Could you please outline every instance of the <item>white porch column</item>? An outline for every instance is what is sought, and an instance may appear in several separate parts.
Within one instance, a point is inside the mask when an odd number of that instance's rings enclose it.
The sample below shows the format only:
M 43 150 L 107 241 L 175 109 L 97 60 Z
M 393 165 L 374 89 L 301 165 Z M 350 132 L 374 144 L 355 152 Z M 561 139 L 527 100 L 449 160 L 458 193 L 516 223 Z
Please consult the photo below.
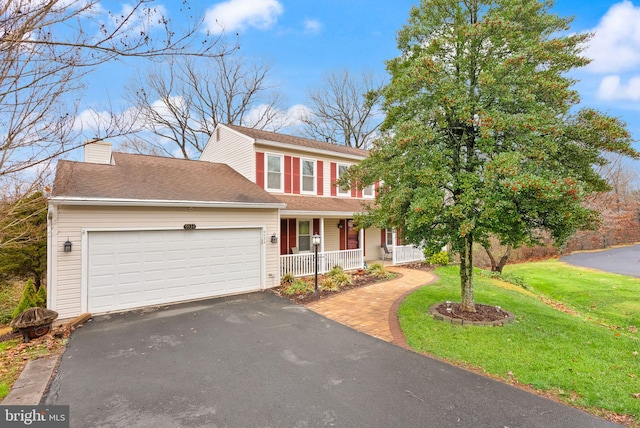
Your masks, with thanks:
M 323 274 L 326 272 L 325 264 L 325 218 L 321 217 L 319 222 L 320 228 L 319 234 L 321 238 L 319 258 L 319 272 Z
M 361 251 L 360 255 L 361 255 L 360 261 L 360 265 L 364 267 L 364 235 L 365 231 L 362 227 L 359 231 L 359 248 Z
M 396 256 L 397 252 L 396 251 L 397 237 L 397 233 L 395 229 L 393 229 L 392 234 L 392 244 L 391 248 L 392 254 L 392 265 L 396 265 Z

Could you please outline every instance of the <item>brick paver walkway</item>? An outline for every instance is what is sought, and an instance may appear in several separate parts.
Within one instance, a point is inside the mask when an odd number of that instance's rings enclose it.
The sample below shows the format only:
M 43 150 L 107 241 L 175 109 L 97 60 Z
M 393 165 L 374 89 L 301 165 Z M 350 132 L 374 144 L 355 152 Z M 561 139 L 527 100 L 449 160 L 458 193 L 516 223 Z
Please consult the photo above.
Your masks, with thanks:
M 434 281 L 436 277 L 431 273 L 419 270 L 397 267 L 391 267 L 387 270 L 401 274 L 400 278 L 371 285 L 347 291 L 325 299 L 307 304 L 306 307 L 317 313 L 362 332 L 389 342 L 399 344 L 403 342 L 397 321 L 397 308 L 400 299 L 404 298 L 410 291 Z

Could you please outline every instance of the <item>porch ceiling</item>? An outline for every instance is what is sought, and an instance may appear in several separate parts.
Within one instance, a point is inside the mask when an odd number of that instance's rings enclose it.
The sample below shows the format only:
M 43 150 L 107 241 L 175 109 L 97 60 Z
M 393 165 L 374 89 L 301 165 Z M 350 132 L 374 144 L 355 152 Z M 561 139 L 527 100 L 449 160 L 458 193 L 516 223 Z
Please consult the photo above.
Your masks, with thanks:
M 327 216 L 331 215 L 342 216 L 350 216 L 355 213 L 364 212 L 366 209 L 366 204 L 374 201 L 373 200 L 367 201 L 360 199 L 313 196 L 291 195 L 274 195 L 278 200 L 287 204 L 287 207 L 281 210 L 281 215 L 290 215 L 313 214 Z

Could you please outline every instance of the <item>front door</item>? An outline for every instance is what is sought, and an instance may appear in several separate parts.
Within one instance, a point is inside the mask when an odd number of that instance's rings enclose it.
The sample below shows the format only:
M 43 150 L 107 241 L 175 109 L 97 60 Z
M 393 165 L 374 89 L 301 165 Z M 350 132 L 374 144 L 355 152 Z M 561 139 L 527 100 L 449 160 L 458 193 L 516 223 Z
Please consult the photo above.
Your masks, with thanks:
M 354 223 L 352 219 L 348 219 L 347 222 L 347 248 L 348 250 L 361 248 L 359 246 L 359 231 L 354 227 Z

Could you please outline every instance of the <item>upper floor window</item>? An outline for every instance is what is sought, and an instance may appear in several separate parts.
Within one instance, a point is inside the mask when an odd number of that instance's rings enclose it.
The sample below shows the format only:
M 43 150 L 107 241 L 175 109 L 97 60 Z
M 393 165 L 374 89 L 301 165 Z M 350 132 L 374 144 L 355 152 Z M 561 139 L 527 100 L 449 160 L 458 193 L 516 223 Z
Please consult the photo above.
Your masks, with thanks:
M 267 190 L 271 190 L 282 191 L 284 182 L 283 171 L 283 160 L 282 156 L 278 155 L 273 155 L 267 154 L 266 157 L 267 168 L 266 169 L 266 186 Z
M 342 175 L 344 175 L 349 167 L 349 165 L 341 164 L 338 165 L 337 173 L 337 177 L 338 181 L 340 179 Z M 336 192 L 340 195 L 350 195 L 350 187 L 348 186 L 339 186 Z
M 302 171 L 301 175 L 302 185 L 302 193 L 315 193 L 315 185 L 316 181 L 315 176 L 315 161 L 302 159 Z
M 370 185 L 363 188 L 363 196 L 367 198 L 372 198 L 374 195 L 374 186 L 372 185 Z

